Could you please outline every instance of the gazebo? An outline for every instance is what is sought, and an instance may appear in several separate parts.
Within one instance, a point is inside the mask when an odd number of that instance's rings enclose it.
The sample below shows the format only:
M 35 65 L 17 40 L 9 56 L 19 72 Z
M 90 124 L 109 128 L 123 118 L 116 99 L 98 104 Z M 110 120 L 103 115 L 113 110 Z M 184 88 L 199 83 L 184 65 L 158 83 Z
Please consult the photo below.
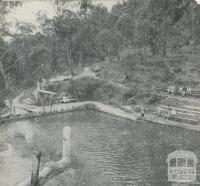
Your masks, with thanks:
M 196 156 L 193 152 L 189 151 L 185 151 L 179 150 L 181 151 L 175 151 L 169 154 L 166 163 L 167 161 L 168 169 L 168 180 L 169 182 L 178 183 L 186 183 L 195 182 L 196 180 L 196 165 L 198 161 L 197 157 Z

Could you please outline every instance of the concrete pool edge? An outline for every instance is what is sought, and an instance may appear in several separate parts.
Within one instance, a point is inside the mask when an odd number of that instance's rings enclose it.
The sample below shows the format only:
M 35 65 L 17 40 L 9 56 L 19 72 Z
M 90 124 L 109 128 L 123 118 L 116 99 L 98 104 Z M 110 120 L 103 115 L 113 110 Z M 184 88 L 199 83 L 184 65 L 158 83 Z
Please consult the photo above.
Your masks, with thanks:
M 30 118 L 46 116 L 64 113 L 78 111 L 87 109 L 94 110 L 98 112 L 102 112 L 110 115 L 115 116 L 133 121 L 146 122 L 150 122 L 153 124 L 165 125 L 173 127 L 177 127 L 186 129 L 191 130 L 200 131 L 200 125 L 189 124 L 187 123 L 182 123 L 165 119 L 152 114 L 145 114 L 145 118 L 142 120 L 138 120 L 139 117 L 140 119 L 140 114 L 135 112 L 127 112 L 119 108 L 116 108 L 110 105 L 107 105 L 99 102 L 91 101 L 82 101 L 84 102 L 79 102 L 64 104 L 56 104 L 53 106 L 53 110 L 48 106 L 43 107 L 41 106 L 30 106 L 23 104 L 17 103 L 17 105 L 15 105 L 18 110 L 28 110 L 33 113 L 26 114 L 23 112 L 19 115 L 15 115 L 11 118 L 4 121 L 7 122 L 14 122 L 20 120 L 30 119 Z

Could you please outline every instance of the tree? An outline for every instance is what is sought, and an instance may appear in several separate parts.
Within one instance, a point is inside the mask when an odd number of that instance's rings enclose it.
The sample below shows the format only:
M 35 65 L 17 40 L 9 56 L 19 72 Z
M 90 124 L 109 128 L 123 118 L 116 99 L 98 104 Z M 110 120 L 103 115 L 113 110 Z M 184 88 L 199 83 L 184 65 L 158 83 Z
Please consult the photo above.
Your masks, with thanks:
M 32 47 L 29 53 L 28 57 L 29 61 L 28 63 L 28 67 L 27 71 L 29 72 L 29 76 L 35 80 L 37 81 L 38 80 L 43 78 L 47 78 L 49 73 L 51 72 L 50 68 L 50 64 L 48 58 L 49 60 L 49 50 L 45 46 L 41 45 L 39 46 Z
M 84 59 L 88 58 L 86 57 L 91 57 L 95 55 L 95 47 L 96 47 L 94 42 L 95 32 L 96 32 L 95 29 L 94 25 L 92 23 L 85 20 L 84 21 L 80 21 L 80 23 L 77 34 L 74 36 L 74 40 L 75 48 L 77 52 L 77 54 L 76 54 L 78 57 L 79 65 L 82 66 L 83 64 Z M 85 19 L 87 19 L 86 17 Z
M 51 46 L 51 71 L 54 73 L 56 73 L 58 69 L 57 57 L 56 53 L 57 53 L 58 42 L 58 38 L 56 34 L 55 30 L 53 26 L 53 20 L 48 18 L 46 14 L 40 11 L 39 11 L 37 15 L 38 16 L 37 19 L 39 21 L 42 32 L 42 34 L 43 34 L 47 37 L 49 42 L 49 46 Z
M 72 54 L 72 50 L 74 42 L 74 37 L 76 34 L 78 30 L 78 26 L 79 20 L 77 16 L 74 12 L 67 10 L 69 11 L 65 11 L 64 14 L 60 15 L 55 17 L 53 21 L 53 26 L 55 30 L 56 35 L 58 36 L 60 40 L 64 42 L 64 46 L 67 52 L 67 57 L 66 61 L 67 61 L 70 67 L 70 71 L 72 76 L 73 74 L 73 69 Z
M 122 45 L 123 41 L 123 38 L 120 32 L 113 32 L 107 29 L 102 29 L 98 34 L 96 39 L 97 47 L 97 48 L 100 53 L 99 52 L 100 57 L 105 58 L 106 56 L 117 55 L 118 51 Z
M 81 0 L 80 3 L 81 7 L 80 5 L 80 9 L 82 9 L 86 10 L 91 7 L 92 0 Z
M 93 10 L 95 7 L 96 6 L 92 6 L 91 2 L 93 1 L 89 0 L 82 0 L 81 3 L 80 9 L 78 13 L 79 22 L 78 27 L 78 31 L 76 35 L 74 37 L 75 44 L 75 48 L 78 52 L 79 64 L 79 66 L 82 66 L 83 60 L 83 59 L 85 56 L 85 54 L 88 54 L 88 48 L 94 48 L 94 42 L 93 44 L 94 39 L 94 35 L 97 30 L 97 27 L 94 26 L 97 26 L 93 23 L 97 20 L 92 19 L 95 14 L 95 11 Z M 93 51 L 91 51 L 92 56 L 93 55 Z
M 99 31 L 100 30 L 104 27 L 105 20 L 106 20 L 109 14 L 109 13 L 106 7 L 105 7 L 101 5 L 96 5 L 98 6 L 93 6 L 90 11 L 89 16 L 89 17 L 88 21 L 92 23 L 90 24 L 93 24 L 95 28 L 95 29 Z
M 170 0 L 161 0 L 163 1 L 157 0 L 150 0 L 148 6 L 146 10 L 146 12 L 142 18 L 142 20 L 144 16 L 145 18 L 149 24 L 142 26 L 146 27 L 146 32 L 148 32 L 148 39 L 145 41 L 148 41 L 151 48 L 153 54 L 160 54 L 164 56 L 166 56 L 167 52 L 167 40 L 175 34 L 174 29 L 176 25 L 180 20 L 183 16 L 187 8 L 188 1 Z M 181 31 L 177 30 L 176 30 L 177 33 Z
M 9 28 L 10 25 L 6 19 L 6 15 L 11 11 L 11 9 L 15 8 L 15 7 L 20 5 L 22 3 L 15 1 L 4 1 L 0 0 L 0 34 L 1 44 L 2 42 L 2 38 L 6 36 L 12 36 L 13 38 L 13 34 L 10 33 Z M 3 66 L 2 61 L 1 61 L 4 56 L 4 55 L 8 53 L 8 49 L 6 50 L 5 50 L 1 53 L 0 54 L 0 81 L 4 81 L 1 83 L 0 83 L 2 86 L 2 91 L 6 86 L 7 84 L 5 71 Z
M 9 29 L 10 23 L 7 21 L 6 16 L 7 15 L 9 14 L 11 10 L 20 5 L 21 5 L 21 2 L 19 1 L 4 1 L 0 0 L 0 37 L 2 38 L 6 36 L 10 36 L 12 37 L 15 35 L 11 34 L 11 33 Z
M 134 24 L 130 15 L 125 13 L 123 13 L 118 19 L 115 25 L 115 29 L 120 32 L 121 32 L 122 36 L 127 39 L 127 41 L 129 40 L 130 42 L 133 38 L 134 34 Z
M 122 13 L 121 9 L 119 8 L 121 7 L 117 7 L 120 5 L 114 5 L 112 8 L 111 12 L 109 13 L 104 22 L 105 28 L 110 29 L 108 30 L 113 30 L 115 29 L 113 25 L 115 25 L 117 20 L 118 20 L 120 16 Z
M 199 44 L 200 42 L 200 8 L 198 5 L 194 10 L 194 15 L 192 19 L 192 30 L 193 38 L 196 44 Z
M 136 69 L 137 71 L 137 66 L 142 64 L 143 58 L 142 60 L 141 50 L 134 50 L 134 51 L 130 49 L 126 49 L 125 51 L 121 52 L 121 63 L 123 71 L 125 75 L 125 78 L 131 82 L 137 81 L 136 80 L 135 75 Z

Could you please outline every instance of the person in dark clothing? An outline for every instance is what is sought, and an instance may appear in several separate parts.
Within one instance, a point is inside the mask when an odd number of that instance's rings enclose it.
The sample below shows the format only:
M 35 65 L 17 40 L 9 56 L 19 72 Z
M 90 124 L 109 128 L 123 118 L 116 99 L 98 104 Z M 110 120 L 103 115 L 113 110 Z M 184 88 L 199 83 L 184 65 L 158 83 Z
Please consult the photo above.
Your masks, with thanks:
M 141 114 L 141 118 L 144 118 L 144 109 L 142 107 Z

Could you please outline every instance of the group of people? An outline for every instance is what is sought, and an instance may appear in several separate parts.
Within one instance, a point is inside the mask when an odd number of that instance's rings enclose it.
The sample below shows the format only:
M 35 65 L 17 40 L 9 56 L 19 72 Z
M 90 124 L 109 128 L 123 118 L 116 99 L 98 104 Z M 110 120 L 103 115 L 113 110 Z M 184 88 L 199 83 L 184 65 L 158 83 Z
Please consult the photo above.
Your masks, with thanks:
M 169 107 L 167 109 L 167 119 L 169 119 L 171 117 L 175 117 L 176 115 L 176 110 L 173 109 Z
M 173 109 L 169 107 L 166 109 L 166 113 L 165 117 L 168 119 L 171 117 L 176 117 L 177 114 L 175 109 Z M 145 115 L 143 107 L 141 110 L 141 115 L 139 119 L 144 119 Z
M 191 95 L 192 91 L 190 87 L 185 87 L 187 86 L 182 87 L 174 86 L 169 86 L 167 91 L 168 91 L 169 94 L 177 95 L 186 96 Z

